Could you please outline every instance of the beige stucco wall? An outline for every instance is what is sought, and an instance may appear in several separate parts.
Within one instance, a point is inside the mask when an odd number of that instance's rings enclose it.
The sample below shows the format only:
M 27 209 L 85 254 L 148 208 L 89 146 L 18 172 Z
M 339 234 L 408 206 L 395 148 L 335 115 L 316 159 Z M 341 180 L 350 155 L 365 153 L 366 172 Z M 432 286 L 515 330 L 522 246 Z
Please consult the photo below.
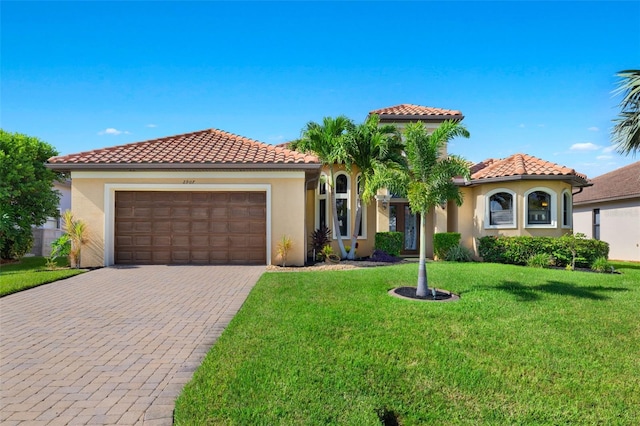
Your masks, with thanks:
M 572 191 L 571 185 L 565 182 L 557 180 L 520 180 L 494 183 L 488 183 L 475 186 L 462 188 L 464 199 L 463 205 L 458 208 L 455 221 L 449 220 L 456 228 L 455 232 L 461 232 L 461 244 L 473 250 L 477 256 L 477 238 L 488 235 L 499 236 L 545 236 L 558 237 L 570 231 L 570 227 L 562 227 L 562 195 L 564 190 Z M 516 226 L 508 228 L 486 228 L 485 223 L 485 204 L 487 200 L 487 194 L 496 189 L 505 189 L 514 191 L 516 200 Z M 555 204 L 552 199 L 552 207 L 555 212 L 555 225 L 534 226 L 525 226 L 525 193 L 535 188 L 546 189 L 555 192 Z
M 640 261 L 640 198 L 634 199 L 579 205 L 574 207 L 573 216 L 574 232 L 584 234 L 589 238 L 593 238 L 592 227 L 593 209 L 600 208 L 600 240 L 605 241 L 610 245 L 609 258 L 617 260 Z
M 113 206 L 106 206 L 104 201 L 113 203 L 113 197 L 109 195 L 118 190 L 227 191 L 267 191 L 267 238 L 269 246 L 267 257 L 273 263 L 280 262 L 277 253 L 277 242 L 285 234 L 293 240 L 293 250 L 288 256 L 287 264 L 303 266 L 306 253 L 305 228 L 305 181 L 304 172 L 291 171 L 253 172 L 182 172 L 165 171 L 161 172 L 72 172 L 72 209 L 76 218 L 85 220 L 90 233 L 90 242 L 82 251 L 82 267 L 88 267 L 108 265 L 112 263 L 113 245 Z

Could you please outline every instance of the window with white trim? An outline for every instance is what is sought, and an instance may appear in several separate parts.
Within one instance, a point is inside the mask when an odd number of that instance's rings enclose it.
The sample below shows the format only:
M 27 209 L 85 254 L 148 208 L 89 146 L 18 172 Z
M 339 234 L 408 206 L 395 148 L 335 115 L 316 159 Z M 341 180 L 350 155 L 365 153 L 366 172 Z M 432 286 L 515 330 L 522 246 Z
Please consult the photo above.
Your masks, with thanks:
M 525 193 L 524 199 L 525 203 L 525 223 L 527 227 L 538 227 L 545 228 L 556 227 L 557 222 L 556 193 L 548 188 L 534 188 Z
M 598 240 L 600 240 L 600 210 L 598 207 L 597 209 L 593 209 L 592 218 L 592 238 Z
M 326 227 L 330 228 L 328 221 L 328 209 L 327 186 L 327 177 L 324 173 L 320 177 L 317 188 L 316 199 L 316 206 L 315 223 L 316 229 Z
M 572 195 L 568 190 L 564 190 L 562 194 L 562 228 L 572 228 Z
M 337 174 L 336 173 L 335 182 L 336 211 L 338 216 L 338 224 L 339 230 L 334 230 L 334 238 L 337 238 L 337 231 L 339 231 L 339 235 L 343 238 L 350 238 L 350 229 L 349 225 L 350 221 L 350 209 L 349 205 L 350 187 L 350 180 L 347 174 L 342 172 Z
M 366 228 L 367 206 L 361 201 L 361 219 L 359 224 L 356 224 L 358 231 L 357 237 L 366 238 Z M 365 188 L 361 184 L 361 179 L 362 175 L 358 174 L 356 178 L 357 194 L 361 195 Z M 357 209 L 357 204 L 356 207 Z
M 502 188 L 490 191 L 486 196 L 485 203 L 485 228 L 512 228 L 517 227 L 516 220 L 516 195 L 514 191 Z
M 60 230 L 62 227 L 62 221 L 61 217 L 62 213 L 60 208 L 57 209 L 57 214 L 55 218 L 55 229 Z

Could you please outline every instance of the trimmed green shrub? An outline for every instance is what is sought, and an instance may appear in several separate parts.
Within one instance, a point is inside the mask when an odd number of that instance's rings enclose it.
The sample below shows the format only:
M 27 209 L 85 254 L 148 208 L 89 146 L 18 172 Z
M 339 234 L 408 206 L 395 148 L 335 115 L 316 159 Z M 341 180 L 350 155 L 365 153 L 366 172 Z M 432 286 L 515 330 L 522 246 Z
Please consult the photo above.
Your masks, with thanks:
M 566 266 L 573 267 L 575 261 L 575 267 L 590 267 L 594 260 L 600 257 L 608 258 L 609 246 L 607 242 L 585 238 L 580 234 L 573 235 L 569 234 L 559 238 L 549 237 L 537 237 L 523 236 L 517 237 L 489 236 L 478 238 L 478 248 L 479 254 L 485 262 L 503 263 L 525 265 L 532 256 L 542 253 L 552 256 L 556 266 Z
M 449 261 L 460 262 L 469 262 L 473 261 L 473 255 L 470 249 L 461 245 L 457 245 L 459 246 L 452 247 L 447 253 L 445 260 Z
M 540 268 L 548 268 L 552 263 L 552 256 L 547 253 L 539 253 L 530 257 L 527 262 L 527 266 L 531 267 Z
M 448 251 L 453 248 L 458 246 L 460 241 L 461 235 L 460 233 L 448 232 L 443 233 L 435 233 L 433 238 L 434 250 L 434 255 L 439 259 L 446 259 Z
M 375 249 L 383 251 L 393 256 L 399 256 L 401 250 L 403 246 L 403 239 L 404 237 L 402 232 L 395 232 L 380 232 L 376 233 L 375 238 Z

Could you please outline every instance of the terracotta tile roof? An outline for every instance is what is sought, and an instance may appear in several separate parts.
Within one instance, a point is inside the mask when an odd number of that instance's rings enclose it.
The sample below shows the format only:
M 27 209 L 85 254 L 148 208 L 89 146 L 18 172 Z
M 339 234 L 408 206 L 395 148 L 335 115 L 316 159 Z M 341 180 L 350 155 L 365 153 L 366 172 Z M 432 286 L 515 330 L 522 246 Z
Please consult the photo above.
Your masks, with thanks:
M 540 159 L 531 155 L 523 154 L 516 154 L 504 159 L 488 159 L 476 164 L 471 167 L 471 179 L 479 181 L 485 179 L 489 179 L 530 176 L 564 176 L 577 178 L 578 182 L 585 184 L 587 183 L 587 176 L 577 172 L 573 169 Z
M 433 118 L 437 117 L 461 119 L 463 117 L 461 112 L 457 110 L 452 110 L 408 104 L 401 104 L 395 106 L 373 110 L 368 114 L 377 114 L 382 119 L 386 117 L 391 118 L 417 118 L 422 117 L 427 118 L 431 117 Z
M 314 156 L 267 144 L 241 136 L 215 129 L 209 129 L 200 131 L 133 143 L 51 158 L 47 162 L 52 165 L 163 165 L 235 165 L 245 167 L 253 165 L 306 164 L 319 164 L 318 159 Z
M 640 161 L 639 161 L 591 179 L 593 186 L 585 188 L 581 193 L 575 195 L 573 199 L 575 204 L 585 203 L 597 201 L 606 201 L 620 199 L 640 197 Z

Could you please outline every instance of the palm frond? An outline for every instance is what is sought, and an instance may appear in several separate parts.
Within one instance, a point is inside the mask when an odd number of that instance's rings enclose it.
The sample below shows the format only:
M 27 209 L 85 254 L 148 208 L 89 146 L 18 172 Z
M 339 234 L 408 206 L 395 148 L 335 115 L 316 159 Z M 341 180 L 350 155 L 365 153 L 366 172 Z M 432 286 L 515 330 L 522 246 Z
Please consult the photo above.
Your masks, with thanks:
M 640 147 L 640 70 L 627 70 L 616 73 L 621 79 L 616 90 L 613 91 L 615 95 L 624 94 L 620 104 L 620 112 L 618 117 L 614 121 L 615 124 L 612 130 L 612 139 L 619 152 L 625 154 L 636 153 Z

